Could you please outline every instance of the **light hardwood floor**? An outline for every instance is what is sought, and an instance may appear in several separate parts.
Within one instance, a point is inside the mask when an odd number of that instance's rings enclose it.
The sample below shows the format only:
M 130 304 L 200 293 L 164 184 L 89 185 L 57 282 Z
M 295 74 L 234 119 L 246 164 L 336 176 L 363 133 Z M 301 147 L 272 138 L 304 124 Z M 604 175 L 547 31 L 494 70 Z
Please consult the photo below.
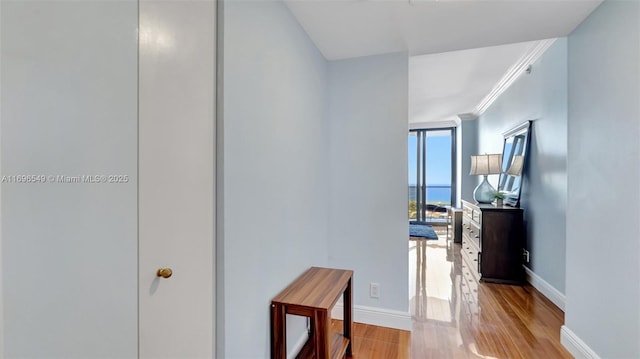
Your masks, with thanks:
M 564 313 L 530 285 L 516 286 L 481 283 L 476 288 L 464 282 L 461 271 L 460 246 L 446 241 L 443 234 L 440 239 L 431 241 L 411 241 L 409 245 L 410 279 L 410 306 L 413 322 L 413 332 L 408 332 L 356 323 L 354 327 L 354 358 L 380 359 L 403 358 L 423 359 L 436 358 L 498 358 L 502 359 L 531 358 L 573 358 L 559 343 L 560 328 L 564 321 Z M 336 331 L 341 327 L 339 321 L 334 321 L 333 326 Z

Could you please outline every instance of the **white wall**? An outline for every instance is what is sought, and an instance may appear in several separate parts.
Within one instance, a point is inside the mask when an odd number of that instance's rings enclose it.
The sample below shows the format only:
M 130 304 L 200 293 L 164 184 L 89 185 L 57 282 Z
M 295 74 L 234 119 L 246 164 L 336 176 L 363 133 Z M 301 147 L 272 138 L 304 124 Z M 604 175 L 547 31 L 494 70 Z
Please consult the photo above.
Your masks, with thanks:
M 333 267 L 354 269 L 354 305 L 375 307 L 408 312 L 407 199 L 407 150 L 408 58 L 405 52 L 329 62 L 330 77 L 329 96 L 331 129 L 330 134 L 330 183 L 331 193 L 329 247 L 329 264 Z M 369 282 L 380 283 L 380 299 L 374 299 L 369 297 Z
M 224 279 L 223 292 L 224 299 L 222 324 L 224 352 L 218 355 L 225 358 L 264 358 L 269 356 L 269 300 L 310 266 L 327 266 L 328 209 L 329 198 L 328 176 L 327 63 L 285 6 L 279 2 L 225 2 L 224 7 L 224 146 L 223 150 L 224 202 L 223 215 Z M 288 322 L 289 348 L 305 331 L 305 319 Z
M 567 298 L 565 330 L 563 340 L 579 338 L 589 348 L 602 358 L 640 358 L 640 268 L 638 257 L 640 250 L 640 100 L 640 3 L 633 1 L 605 1 L 569 37 L 568 201 L 567 206 Z M 574 351 L 574 356 L 583 357 L 581 353 Z
M 522 185 L 521 206 L 524 210 L 524 215 L 526 230 L 526 247 L 530 254 L 530 263 L 526 265 L 536 274 L 562 294 L 565 290 L 565 225 L 567 190 L 567 39 L 563 38 L 555 41 L 553 45 L 534 63 L 530 74 L 523 73 L 487 110 L 478 120 L 478 133 L 479 153 L 501 153 L 503 148 L 503 132 L 527 120 L 533 121 L 526 169 Z M 489 176 L 493 185 L 497 188 L 498 175 Z
M 2 175 L 59 175 L 70 176 L 93 175 L 128 175 L 130 180 L 124 184 L 55 183 L 35 184 L 2 183 L 2 291 L 4 319 L 2 357 L 50 357 L 79 358 L 132 357 L 137 356 L 137 177 L 137 32 L 138 14 L 136 1 L 97 2 L 55 1 L 2 1 L 0 22 L 1 132 Z

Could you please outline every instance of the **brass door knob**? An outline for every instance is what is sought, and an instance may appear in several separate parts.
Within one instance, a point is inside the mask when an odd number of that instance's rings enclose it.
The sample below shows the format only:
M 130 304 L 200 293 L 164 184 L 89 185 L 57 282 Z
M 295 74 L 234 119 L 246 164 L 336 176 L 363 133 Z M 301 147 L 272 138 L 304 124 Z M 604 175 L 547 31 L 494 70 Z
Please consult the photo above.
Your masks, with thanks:
M 160 277 L 164 278 L 168 278 L 172 276 L 172 270 L 169 268 L 161 268 L 157 270 L 157 276 Z

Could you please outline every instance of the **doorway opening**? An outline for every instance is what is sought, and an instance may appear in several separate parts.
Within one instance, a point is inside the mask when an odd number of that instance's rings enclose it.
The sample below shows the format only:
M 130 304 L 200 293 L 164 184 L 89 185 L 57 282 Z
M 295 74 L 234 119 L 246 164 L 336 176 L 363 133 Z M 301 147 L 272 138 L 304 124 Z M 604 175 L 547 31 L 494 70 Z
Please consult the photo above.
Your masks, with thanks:
M 456 204 L 456 127 L 444 128 L 410 130 L 408 140 L 408 207 L 410 224 L 424 224 L 431 228 L 436 237 L 411 237 L 408 244 L 409 266 L 409 304 L 413 322 L 421 327 L 425 323 L 441 323 L 448 325 L 455 320 L 456 297 L 451 290 L 453 282 L 457 275 L 452 272 L 455 247 L 449 237 L 449 209 Z
M 456 127 L 447 128 L 410 130 L 408 140 L 408 194 L 408 208 L 410 221 L 426 222 L 433 225 L 447 225 L 448 207 L 455 203 L 456 193 Z

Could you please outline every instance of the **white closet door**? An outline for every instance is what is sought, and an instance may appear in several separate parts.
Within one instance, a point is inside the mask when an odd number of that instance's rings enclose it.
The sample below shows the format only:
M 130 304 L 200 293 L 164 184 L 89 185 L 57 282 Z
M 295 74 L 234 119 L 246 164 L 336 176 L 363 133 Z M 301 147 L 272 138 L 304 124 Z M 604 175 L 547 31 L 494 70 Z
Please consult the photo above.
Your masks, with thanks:
M 138 352 L 137 165 L 137 108 L 138 2 L 129 0 L 109 1 L 19 1 L 1 0 L 0 5 L 0 111 L 1 174 L 8 179 L 0 184 L 2 192 L 1 209 L 2 216 L 0 273 L 2 285 L 0 299 L 3 311 L 0 358 L 135 358 Z M 128 176 L 117 183 L 90 182 L 98 176 Z M 45 176 L 34 183 L 20 183 L 10 176 Z
M 215 23 L 215 2 L 198 0 L 168 1 L 151 1 L 141 0 L 140 4 L 139 177 L 139 242 L 140 358 L 212 358 L 214 351 L 214 189 L 215 49 L 216 42 Z M 173 274 L 168 278 L 157 277 L 156 273 L 159 268 L 170 268 Z

